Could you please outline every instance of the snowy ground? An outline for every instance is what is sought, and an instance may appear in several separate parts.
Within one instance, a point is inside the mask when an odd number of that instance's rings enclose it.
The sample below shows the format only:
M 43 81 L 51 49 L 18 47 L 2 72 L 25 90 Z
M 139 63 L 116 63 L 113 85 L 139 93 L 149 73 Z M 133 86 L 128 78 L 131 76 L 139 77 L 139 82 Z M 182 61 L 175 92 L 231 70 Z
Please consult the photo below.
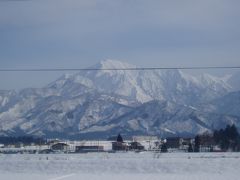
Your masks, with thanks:
M 177 180 L 214 180 L 239 179 L 240 175 L 240 153 L 194 153 L 190 154 L 186 153 L 178 153 L 156 154 L 148 152 L 142 153 L 121 153 L 109 154 L 105 153 L 87 154 L 61 154 L 39 155 L 22 154 L 8 155 L 0 154 L 0 180 L 16 180 L 14 179 L 22 180 L 34 179 L 35 180 L 82 180 L 121 180 L 119 179 L 146 180 L 150 179 L 153 180 Z

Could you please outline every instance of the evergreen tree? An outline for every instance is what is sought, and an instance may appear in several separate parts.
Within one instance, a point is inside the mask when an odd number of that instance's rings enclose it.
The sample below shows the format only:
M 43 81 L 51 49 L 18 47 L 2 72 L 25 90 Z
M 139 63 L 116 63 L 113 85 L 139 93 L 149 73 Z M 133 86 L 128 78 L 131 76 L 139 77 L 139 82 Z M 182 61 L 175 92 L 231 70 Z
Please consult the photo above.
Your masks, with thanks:
M 165 153 L 168 152 L 167 145 L 166 143 L 163 143 L 161 147 L 161 152 Z
M 239 137 L 239 134 L 235 125 L 233 124 L 229 129 L 227 136 L 229 141 L 229 148 L 231 148 L 231 150 L 235 151 L 237 150 L 237 146 Z
M 239 135 L 239 134 L 235 125 L 233 124 L 230 128 L 229 135 L 228 133 L 229 138 L 235 141 L 238 139 Z
M 189 143 L 188 152 L 193 152 L 193 148 L 192 143 Z
M 123 139 L 121 135 L 119 134 L 118 133 L 117 142 L 121 142 L 122 144 L 123 140 Z
M 200 152 L 200 136 L 198 135 L 195 137 L 195 141 L 194 152 Z

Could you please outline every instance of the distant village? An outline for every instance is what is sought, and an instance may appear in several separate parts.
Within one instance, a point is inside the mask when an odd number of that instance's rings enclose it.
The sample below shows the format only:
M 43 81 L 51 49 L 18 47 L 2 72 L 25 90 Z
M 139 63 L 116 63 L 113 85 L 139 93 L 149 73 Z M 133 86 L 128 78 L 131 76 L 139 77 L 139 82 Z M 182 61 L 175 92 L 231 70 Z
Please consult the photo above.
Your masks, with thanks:
M 26 137 L 20 137 L 16 138 L 10 137 L 0 137 L 0 153 L 9 154 L 38 154 L 71 153 L 89 153 L 106 152 L 110 153 L 121 152 L 128 152 L 130 151 L 135 152 L 150 151 L 162 153 L 173 152 L 224 152 L 228 151 L 235 152 L 240 152 L 240 137 L 236 128 L 233 124 L 232 126 L 228 126 L 224 129 L 219 130 L 212 133 L 206 132 L 193 138 L 173 137 L 164 138 L 160 138 L 156 136 L 133 136 L 131 140 L 124 140 L 123 136 L 119 133 L 114 140 L 108 140 L 104 141 L 102 140 L 94 141 L 90 140 L 72 141 L 66 140 L 52 139 L 44 140 L 40 138 Z

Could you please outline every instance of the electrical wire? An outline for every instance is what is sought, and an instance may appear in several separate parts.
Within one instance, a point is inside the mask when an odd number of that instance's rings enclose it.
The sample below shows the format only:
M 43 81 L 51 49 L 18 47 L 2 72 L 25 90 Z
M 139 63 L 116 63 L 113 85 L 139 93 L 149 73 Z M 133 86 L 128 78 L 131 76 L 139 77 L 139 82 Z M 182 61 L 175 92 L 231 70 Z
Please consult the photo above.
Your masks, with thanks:
M 149 67 L 123 68 L 83 68 L 48 68 L 31 68 L 21 69 L 17 68 L 9 69 L 0 69 L 0 72 L 42 72 L 65 71 L 131 71 L 150 70 L 195 70 L 214 69 L 240 69 L 240 66 L 204 66 L 202 67 Z

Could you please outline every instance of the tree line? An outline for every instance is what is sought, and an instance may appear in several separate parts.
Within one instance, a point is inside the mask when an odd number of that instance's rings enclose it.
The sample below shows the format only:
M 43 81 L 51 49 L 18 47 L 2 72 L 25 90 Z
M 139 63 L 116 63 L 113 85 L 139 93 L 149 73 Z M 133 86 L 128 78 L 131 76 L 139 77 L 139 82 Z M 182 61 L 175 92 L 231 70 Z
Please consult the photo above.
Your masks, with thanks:
M 9 145 L 21 143 L 25 145 L 29 145 L 33 143 L 37 145 L 47 144 L 46 143 L 46 139 L 40 138 L 41 137 L 26 136 L 10 137 L 4 136 L 0 136 L 0 144 Z
M 228 151 L 226 150 L 239 151 L 240 149 L 240 136 L 235 125 L 233 124 L 232 126 L 228 125 L 225 129 L 222 129 L 214 131 L 213 136 L 215 141 L 221 148 L 223 150 Z
M 200 152 L 201 145 L 202 146 L 209 147 L 210 149 L 210 151 L 214 151 L 213 146 L 218 146 L 221 150 L 222 151 L 240 151 L 240 136 L 238 131 L 235 125 L 234 124 L 232 125 L 227 125 L 225 129 L 215 130 L 214 130 L 213 134 L 209 134 L 207 133 L 200 135 L 195 136 L 195 141 L 194 146 L 191 144 L 189 144 L 189 148 L 188 151 L 191 152 Z

